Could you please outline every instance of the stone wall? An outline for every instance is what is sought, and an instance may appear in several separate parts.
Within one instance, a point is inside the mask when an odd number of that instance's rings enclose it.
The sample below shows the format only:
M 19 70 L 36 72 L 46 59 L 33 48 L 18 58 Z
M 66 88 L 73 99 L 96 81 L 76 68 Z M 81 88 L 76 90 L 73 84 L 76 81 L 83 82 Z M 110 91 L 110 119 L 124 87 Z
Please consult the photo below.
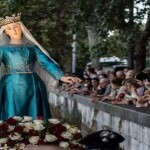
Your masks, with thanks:
M 52 116 L 68 122 L 74 125 L 77 125 L 83 132 L 83 134 L 85 134 L 104 129 L 110 129 L 119 133 L 125 137 L 125 142 L 122 143 L 121 146 L 124 150 L 150 150 L 150 109 L 148 108 L 136 108 L 133 106 L 119 106 L 113 105 L 109 102 L 103 102 L 91 103 L 89 97 L 82 96 L 78 95 L 70 96 L 66 93 L 55 90 L 55 91 L 49 93 L 49 100 Z

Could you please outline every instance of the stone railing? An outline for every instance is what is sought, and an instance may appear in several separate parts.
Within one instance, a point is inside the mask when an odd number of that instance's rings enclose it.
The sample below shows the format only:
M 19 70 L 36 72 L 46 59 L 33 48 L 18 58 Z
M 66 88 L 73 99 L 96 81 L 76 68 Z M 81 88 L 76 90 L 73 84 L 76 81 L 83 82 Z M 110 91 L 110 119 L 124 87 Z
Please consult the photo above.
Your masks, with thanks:
M 57 90 L 54 91 L 49 93 L 49 100 L 51 111 L 53 116 L 78 126 L 83 132 L 85 134 L 96 131 L 104 129 L 109 129 L 119 133 L 125 137 L 125 141 L 121 144 L 121 147 L 125 150 L 150 150 L 150 108 L 134 108 L 136 107 L 131 105 L 127 106 L 123 106 L 113 105 L 109 102 L 103 102 L 91 103 L 89 97 L 79 95 L 69 96 L 68 93 L 64 92 L 60 92 Z

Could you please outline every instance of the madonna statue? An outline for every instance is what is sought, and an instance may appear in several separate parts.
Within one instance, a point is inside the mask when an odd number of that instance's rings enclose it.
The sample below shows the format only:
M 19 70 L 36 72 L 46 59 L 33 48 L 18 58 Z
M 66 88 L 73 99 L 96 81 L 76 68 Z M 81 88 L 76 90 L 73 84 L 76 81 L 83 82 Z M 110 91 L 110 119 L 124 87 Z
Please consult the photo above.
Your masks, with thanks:
M 4 18 L 0 18 L 0 27 L 1 25 L 0 34 L 0 51 L 1 71 L 2 77 L 0 81 L 0 120 L 5 120 L 13 116 L 31 116 L 34 120 L 39 116 L 43 116 L 45 120 L 51 117 L 47 95 L 47 89 L 44 83 L 48 86 L 53 85 L 53 81 L 58 80 L 69 83 L 77 82 L 81 79 L 74 77 L 65 77 L 62 71 L 57 63 L 50 57 L 46 51 L 33 37 L 27 28 L 23 24 L 20 20 L 20 14 Z M 44 75 L 44 79 L 45 81 L 43 82 L 39 76 L 36 72 L 35 66 L 36 62 L 43 70 L 42 73 L 38 73 Z M 48 78 L 55 78 L 51 80 L 46 81 L 48 79 L 47 75 L 43 74 L 44 70 L 52 76 Z

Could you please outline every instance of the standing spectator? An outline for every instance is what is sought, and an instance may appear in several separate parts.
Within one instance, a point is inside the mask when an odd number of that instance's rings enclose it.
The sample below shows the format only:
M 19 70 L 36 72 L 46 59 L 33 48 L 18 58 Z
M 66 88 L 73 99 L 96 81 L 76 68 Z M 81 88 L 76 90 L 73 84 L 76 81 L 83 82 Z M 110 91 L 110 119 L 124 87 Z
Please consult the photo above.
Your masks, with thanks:
M 91 81 L 92 86 L 92 90 L 90 96 L 92 96 L 92 97 L 97 95 L 98 93 L 99 79 L 97 78 L 93 78 Z
M 126 74 L 126 78 L 125 76 L 126 79 L 132 78 L 135 78 L 135 71 L 133 70 L 128 70 Z
M 122 79 L 118 77 L 114 78 L 116 79 L 113 79 L 111 83 L 112 85 L 111 91 L 109 95 L 104 97 L 103 100 L 113 100 L 111 101 L 115 100 L 116 97 L 118 93 L 122 83 Z
M 95 102 L 102 99 L 105 95 L 106 97 L 105 93 L 107 88 L 110 83 L 108 79 L 106 78 L 104 78 L 99 81 L 98 91 L 97 95 L 93 96 L 91 100 L 91 102 Z
M 117 71 L 116 74 L 116 76 L 122 79 L 122 82 L 125 78 L 125 74 L 124 71 Z
M 87 70 L 87 74 L 92 80 L 92 78 L 96 78 L 97 76 L 97 75 L 94 68 L 90 67 L 92 68 L 88 68 Z
M 146 81 L 150 81 L 150 76 L 146 73 L 142 72 L 138 74 L 137 73 L 136 78 L 138 82 L 139 87 L 137 91 L 137 92 L 139 96 L 143 96 L 146 89 L 145 84 Z

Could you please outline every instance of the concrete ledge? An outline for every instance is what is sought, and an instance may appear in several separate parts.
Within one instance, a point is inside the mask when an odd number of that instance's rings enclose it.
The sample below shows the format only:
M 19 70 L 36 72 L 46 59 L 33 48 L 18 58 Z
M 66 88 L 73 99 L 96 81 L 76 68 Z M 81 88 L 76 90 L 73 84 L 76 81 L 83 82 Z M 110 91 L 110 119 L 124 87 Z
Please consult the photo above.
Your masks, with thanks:
M 150 129 L 150 108 L 136 108 L 135 106 L 131 105 L 112 105 L 111 102 L 108 101 L 100 102 L 93 103 L 91 102 L 89 97 L 88 96 L 76 95 L 76 94 L 72 96 L 68 95 L 68 93 L 66 92 L 59 92 L 58 90 L 52 91 L 57 94 L 67 98 L 68 99 L 73 99 L 77 101 L 79 103 L 86 105 L 86 106 L 94 108 L 113 115 L 123 119 L 126 120 L 127 120 L 140 125 L 142 126 L 149 127 Z

